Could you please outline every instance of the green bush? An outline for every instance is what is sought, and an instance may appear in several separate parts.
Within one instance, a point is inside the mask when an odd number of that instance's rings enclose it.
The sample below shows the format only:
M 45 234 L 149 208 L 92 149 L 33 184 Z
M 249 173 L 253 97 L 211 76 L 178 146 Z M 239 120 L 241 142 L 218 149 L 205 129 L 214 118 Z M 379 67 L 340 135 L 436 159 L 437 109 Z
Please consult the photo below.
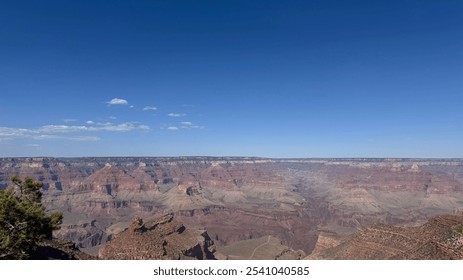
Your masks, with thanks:
M 463 225 L 462 225 L 458 227 L 457 227 L 456 231 L 461 234 L 463 234 Z
M 28 259 L 41 241 L 51 238 L 53 230 L 58 229 L 62 221 L 62 212 L 57 212 L 47 214 L 44 207 L 41 202 L 42 195 L 41 191 L 42 183 L 34 181 L 30 178 L 27 178 L 23 181 L 16 176 L 11 178 L 14 185 L 6 189 L 0 191 L 0 259 Z

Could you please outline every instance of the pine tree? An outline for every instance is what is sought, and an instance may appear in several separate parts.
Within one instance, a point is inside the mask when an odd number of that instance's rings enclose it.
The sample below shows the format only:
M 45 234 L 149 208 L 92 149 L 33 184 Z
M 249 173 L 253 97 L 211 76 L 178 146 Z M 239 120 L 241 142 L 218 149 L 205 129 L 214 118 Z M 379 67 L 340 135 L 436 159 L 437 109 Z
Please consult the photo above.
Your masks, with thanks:
M 0 190 L 0 259 L 28 259 L 37 247 L 39 243 L 46 239 L 51 239 L 53 230 L 59 229 L 63 217 L 61 212 L 54 212 L 48 215 L 44 207 L 41 202 L 42 195 L 41 191 L 42 183 L 34 181 L 30 178 L 27 178 L 23 181 L 16 176 L 10 178 L 14 185 L 6 189 Z

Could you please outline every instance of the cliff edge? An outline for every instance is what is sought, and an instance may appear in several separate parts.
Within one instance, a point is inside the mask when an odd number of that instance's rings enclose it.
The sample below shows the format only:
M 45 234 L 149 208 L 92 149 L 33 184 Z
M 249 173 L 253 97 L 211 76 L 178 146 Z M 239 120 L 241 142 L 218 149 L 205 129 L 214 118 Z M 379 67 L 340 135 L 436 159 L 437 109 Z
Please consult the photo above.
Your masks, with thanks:
M 169 260 L 182 259 L 214 259 L 215 245 L 205 230 L 192 229 L 188 229 L 179 221 L 175 219 L 172 214 L 159 217 L 147 222 L 143 222 L 141 218 L 135 217 L 127 229 L 115 235 L 113 239 L 105 244 L 99 253 L 99 258 L 104 259 L 138 260 L 157 259 L 165 259 Z

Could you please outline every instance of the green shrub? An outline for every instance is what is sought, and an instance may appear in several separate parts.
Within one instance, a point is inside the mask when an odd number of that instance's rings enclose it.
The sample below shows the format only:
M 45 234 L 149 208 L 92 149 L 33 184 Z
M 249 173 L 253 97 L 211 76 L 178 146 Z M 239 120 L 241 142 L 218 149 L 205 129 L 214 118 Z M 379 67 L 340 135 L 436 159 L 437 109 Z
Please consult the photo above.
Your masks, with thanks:
M 57 212 L 47 214 L 44 207 L 41 202 L 42 195 L 41 191 L 42 183 L 34 181 L 30 178 L 27 178 L 23 181 L 16 176 L 11 178 L 14 185 L 6 189 L 0 191 L 0 259 L 28 259 L 41 241 L 51 238 L 53 230 L 58 229 L 62 221 L 62 212 Z

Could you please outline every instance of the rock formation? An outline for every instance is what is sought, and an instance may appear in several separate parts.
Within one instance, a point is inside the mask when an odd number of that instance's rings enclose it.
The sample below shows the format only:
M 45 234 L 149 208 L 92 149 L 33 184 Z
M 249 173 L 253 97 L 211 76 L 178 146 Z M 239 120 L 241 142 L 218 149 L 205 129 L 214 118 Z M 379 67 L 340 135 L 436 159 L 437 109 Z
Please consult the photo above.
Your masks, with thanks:
M 89 255 L 81 251 L 76 247 L 74 243 L 68 240 L 56 239 L 51 240 L 46 240 L 40 244 L 35 252 L 32 256 L 32 259 L 37 260 L 94 260 L 98 258 Z
M 215 249 L 212 241 L 205 230 L 188 229 L 171 215 L 166 215 L 144 223 L 140 217 L 135 217 L 129 227 L 125 230 L 115 235 L 113 239 L 105 244 L 105 246 L 100 250 L 99 257 L 105 259 L 140 260 L 155 259 L 166 259 L 170 260 L 179 259 L 215 259 L 214 255 Z
M 379 225 L 365 228 L 361 230 L 352 237 L 333 248 L 329 248 L 318 254 L 318 256 L 326 259 L 396 259 L 402 260 L 411 259 L 419 260 L 436 259 L 446 260 L 459 259 L 463 259 L 463 216 L 446 215 L 433 218 L 428 222 L 420 226 L 414 227 L 408 227 L 388 225 Z
M 272 236 L 266 236 L 259 238 L 240 241 L 224 247 L 217 248 L 217 258 L 220 259 L 243 260 L 298 260 L 302 259 L 307 255 L 301 250 L 293 250 L 293 249 L 283 245 L 280 240 Z
M 241 157 L 230 158 L 196 157 L 156 158 L 148 157 L 103 157 L 99 158 L 0 158 L 0 188 L 7 187 L 10 176 L 30 177 L 43 183 L 43 202 L 50 211 L 63 211 L 64 217 L 63 224 L 55 237 L 72 240 L 79 248 L 91 249 L 112 239 L 117 232 L 130 224 L 130 217 L 138 216 L 144 219 L 171 213 L 187 227 L 198 227 L 205 228 L 217 246 L 227 246 L 239 241 L 262 238 L 270 235 L 281 240 L 284 246 L 310 254 L 319 240 L 327 236 L 320 235 L 321 230 L 343 236 L 366 226 L 377 224 L 420 225 L 431 217 L 461 211 L 463 207 L 463 159 L 272 159 Z M 324 239 L 330 244 L 333 239 Z

